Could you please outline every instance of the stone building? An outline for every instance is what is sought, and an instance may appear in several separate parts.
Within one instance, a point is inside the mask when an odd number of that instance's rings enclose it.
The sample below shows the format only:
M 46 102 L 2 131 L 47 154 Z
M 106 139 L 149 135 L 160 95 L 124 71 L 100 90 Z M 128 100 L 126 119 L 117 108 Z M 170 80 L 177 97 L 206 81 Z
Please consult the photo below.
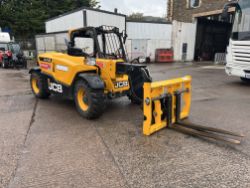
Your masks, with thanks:
M 225 53 L 231 32 L 233 15 L 234 10 L 230 8 L 231 15 L 231 19 L 225 22 L 221 19 L 221 15 L 224 5 L 229 0 L 168 0 L 167 20 L 172 22 L 173 24 L 172 42 L 175 54 L 175 60 L 188 60 L 186 61 L 195 60 L 214 60 L 216 55 Z

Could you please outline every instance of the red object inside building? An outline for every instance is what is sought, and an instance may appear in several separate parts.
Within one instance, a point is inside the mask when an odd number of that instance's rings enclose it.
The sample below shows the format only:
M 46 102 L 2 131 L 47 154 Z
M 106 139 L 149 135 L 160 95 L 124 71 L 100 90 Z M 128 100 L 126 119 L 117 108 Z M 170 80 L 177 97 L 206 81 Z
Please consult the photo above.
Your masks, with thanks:
M 169 63 L 174 61 L 173 58 L 174 60 L 173 56 L 174 58 L 173 50 L 171 49 L 157 49 L 156 52 L 156 56 L 155 61 L 161 63 Z

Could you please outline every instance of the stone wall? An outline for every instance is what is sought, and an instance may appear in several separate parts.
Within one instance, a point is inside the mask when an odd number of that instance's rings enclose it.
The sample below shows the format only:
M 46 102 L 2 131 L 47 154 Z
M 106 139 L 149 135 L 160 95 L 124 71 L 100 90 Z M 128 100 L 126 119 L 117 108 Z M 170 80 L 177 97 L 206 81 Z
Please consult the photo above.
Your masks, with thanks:
M 199 7 L 195 8 L 190 8 L 189 5 L 189 0 L 168 0 L 168 7 L 167 20 L 172 21 L 174 20 L 182 22 L 192 22 L 192 15 L 194 14 L 211 11 L 218 10 L 222 9 L 225 3 L 229 1 L 227 0 L 200 0 L 201 2 Z

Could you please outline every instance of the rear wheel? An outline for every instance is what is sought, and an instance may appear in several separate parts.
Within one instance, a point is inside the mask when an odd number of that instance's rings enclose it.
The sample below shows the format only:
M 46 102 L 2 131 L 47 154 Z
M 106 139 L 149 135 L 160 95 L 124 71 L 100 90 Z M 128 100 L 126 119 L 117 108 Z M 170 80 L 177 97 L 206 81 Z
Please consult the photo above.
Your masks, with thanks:
M 90 87 L 85 81 L 81 80 L 80 80 L 76 82 L 74 93 L 74 98 L 77 110 L 80 114 L 82 116 L 88 119 L 95 119 L 99 117 L 103 114 L 105 103 L 105 99 L 103 90 L 95 90 L 91 88 Z
M 48 91 L 48 84 L 46 78 L 41 75 L 40 73 L 34 72 L 32 72 L 30 78 L 30 82 L 33 94 L 38 98 L 45 99 L 49 97 L 50 95 L 50 93 Z

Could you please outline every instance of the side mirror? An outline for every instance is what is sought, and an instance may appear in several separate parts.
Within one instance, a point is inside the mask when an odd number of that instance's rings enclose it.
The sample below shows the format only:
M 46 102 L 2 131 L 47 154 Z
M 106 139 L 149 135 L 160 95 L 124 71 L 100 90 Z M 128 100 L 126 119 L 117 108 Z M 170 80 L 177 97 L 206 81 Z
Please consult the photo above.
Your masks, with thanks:
M 67 47 L 69 48 L 74 46 L 73 42 L 69 41 L 67 41 L 69 40 L 65 38 L 64 41 Z
M 228 21 L 229 19 L 229 14 L 230 16 L 229 12 L 228 14 L 229 8 L 234 7 L 239 7 L 238 3 L 239 2 L 235 0 L 227 3 L 226 3 L 223 9 L 223 11 L 221 15 L 222 20 L 224 21 Z
M 228 14 L 229 7 L 227 6 L 225 6 L 221 15 L 221 19 L 224 21 L 228 21 L 229 17 L 229 12 Z
M 68 42 L 68 46 L 70 47 L 74 47 L 74 46 L 73 42 Z
M 66 45 L 67 47 L 69 42 L 68 39 L 64 38 L 64 42 Z
M 128 36 L 124 30 L 122 33 L 122 35 L 124 43 L 125 44 Z

